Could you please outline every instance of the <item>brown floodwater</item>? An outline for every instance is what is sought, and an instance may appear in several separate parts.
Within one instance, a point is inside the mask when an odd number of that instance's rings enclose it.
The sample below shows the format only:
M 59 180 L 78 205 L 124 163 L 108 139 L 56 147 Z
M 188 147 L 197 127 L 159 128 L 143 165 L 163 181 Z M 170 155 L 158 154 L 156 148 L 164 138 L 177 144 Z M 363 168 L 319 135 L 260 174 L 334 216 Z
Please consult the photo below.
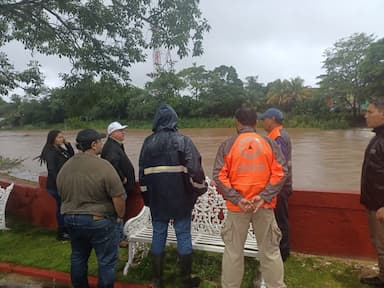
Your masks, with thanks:
M 296 129 L 288 129 L 292 140 L 293 184 L 295 188 L 305 189 L 334 190 L 343 191 L 348 190 L 359 191 L 361 167 L 365 148 L 373 134 L 369 129 L 331 130 L 309 129 Z M 43 130 L 35 131 L 0 131 L 0 155 L 4 157 L 25 159 L 19 167 L 4 171 L 19 178 L 36 181 L 39 175 L 46 172 L 46 167 L 39 165 L 38 161 L 32 159 L 40 154 L 41 149 L 45 142 L 48 131 Z M 231 128 L 208 128 L 204 129 L 181 129 L 182 134 L 190 136 L 202 155 L 204 168 L 207 176 L 211 177 L 213 163 L 217 149 L 220 143 L 234 134 L 235 130 Z M 134 165 L 137 173 L 138 159 L 141 146 L 145 137 L 152 132 L 147 130 L 128 129 L 125 142 L 126 152 Z M 73 144 L 77 131 L 63 131 L 67 139 Z M 259 129 L 260 133 L 265 133 Z

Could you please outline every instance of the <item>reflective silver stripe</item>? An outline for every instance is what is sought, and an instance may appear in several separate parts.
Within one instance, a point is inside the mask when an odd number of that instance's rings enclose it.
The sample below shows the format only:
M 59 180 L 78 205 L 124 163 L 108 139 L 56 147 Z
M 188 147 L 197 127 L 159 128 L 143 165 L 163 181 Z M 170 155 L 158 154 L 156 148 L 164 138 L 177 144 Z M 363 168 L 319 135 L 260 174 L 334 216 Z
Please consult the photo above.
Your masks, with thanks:
M 179 165 L 177 166 L 163 166 L 149 167 L 144 169 L 144 175 L 146 175 L 158 173 L 171 172 L 171 173 L 182 172 L 187 173 L 187 169 L 185 166 Z
M 191 183 L 193 187 L 200 189 L 206 188 L 207 186 L 205 181 L 203 181 L 203 183 L 194 182 L 191 177 L 190 179 L 190 183 Z
M 147 190 L 147 186 L 140 186 L 140 191 L 142 192 L 146 192 Z

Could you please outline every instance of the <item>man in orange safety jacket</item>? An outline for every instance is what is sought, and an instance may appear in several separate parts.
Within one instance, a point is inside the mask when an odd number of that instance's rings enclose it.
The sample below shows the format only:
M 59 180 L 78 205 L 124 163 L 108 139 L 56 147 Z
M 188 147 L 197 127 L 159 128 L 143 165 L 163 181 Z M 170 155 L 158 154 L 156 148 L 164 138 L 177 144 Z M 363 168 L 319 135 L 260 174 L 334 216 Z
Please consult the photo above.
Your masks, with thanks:
M 213 177 L 219 190 L 226 200 L 228 212 L 222 231 L 222 236 L 225 246 L 222 263 L 222 288 L 229 288 L 240 287 L 244 270 L 244 257 L 243 250 L 250 223 L 252 224 L 258 245 L 260 256 L 260 270 L 268 288 L 285 288 L 283 264 L 279 248 L 281 233 L 276 222 L 273 209 L 276 204 L 276 197 L 285 182 L 288 172 L 285 160 L 280 148 L 272 139 L 259 135 L 256 131 L 257 114 L 253 108 L 242 107 L 236 111 L 235 115 L 238 134 L 223 142 L 219 148 L 216 157 L 213 170 Z

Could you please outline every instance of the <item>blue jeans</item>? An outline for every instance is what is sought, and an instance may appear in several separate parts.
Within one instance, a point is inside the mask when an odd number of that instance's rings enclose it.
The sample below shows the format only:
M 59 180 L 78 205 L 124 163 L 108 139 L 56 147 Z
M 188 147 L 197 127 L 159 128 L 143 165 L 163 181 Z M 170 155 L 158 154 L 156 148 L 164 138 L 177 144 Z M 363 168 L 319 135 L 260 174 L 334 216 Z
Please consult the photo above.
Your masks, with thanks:
M 191 226 L 191 216 L 181 219 L 174 219 L 173 223 L 176 235 L 177 241 L 177 250 L 180 255 L 186 255 L 192 253 Z M 152 221 L 153 232 L 151 250 L 152 254 L 159 255 L 163 253 L 165 249 L 166 239 L 167 239 L 168 225 L 169 220 L 167 221 Z
M 98 287 L 103 288 L 113 287 L 115 276 L 115 270 L 118 259 L 118 238 L 116 226 L 116 219 L 110 216 L 100 220 L 93 220 L 92 215 L 70 214 L 64 214 L 64 223 L 67 228 L 71 238 L 71 246 L 72 250 L 71 257 L 71 281 L 74 288 L 85 288 L 89 287 L 88 282 L 88 259 L 93 248 L 95 251 L 98 263 Z
M 64 227 L 64 222 L 63 217 L 60 211 L 61 207 L 61 198 L 56 190 L 51 189 L 47 189 L 48 193 L 55 199 L 57 207 L 56 214 L 56 218 L 58 227 Z

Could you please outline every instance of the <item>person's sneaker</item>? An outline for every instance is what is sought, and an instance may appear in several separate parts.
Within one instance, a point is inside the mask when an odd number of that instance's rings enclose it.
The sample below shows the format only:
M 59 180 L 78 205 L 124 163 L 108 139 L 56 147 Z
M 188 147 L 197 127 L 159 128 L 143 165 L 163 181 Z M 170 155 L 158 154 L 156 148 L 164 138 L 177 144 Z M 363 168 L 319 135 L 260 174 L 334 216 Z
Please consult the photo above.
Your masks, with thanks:
M 128 241 L 126 240 L 122 240 L 121 242 L 120 240 L 119 247 L 122 248 L 127 248 L 128 246 Z
M 366 277 L 360 278 L 360 283 L 367 285 L 373 286 L 376 287 L 384 287 L 384 280 L 382 280 L 378 277 L 376 276 L 374 277 Z

